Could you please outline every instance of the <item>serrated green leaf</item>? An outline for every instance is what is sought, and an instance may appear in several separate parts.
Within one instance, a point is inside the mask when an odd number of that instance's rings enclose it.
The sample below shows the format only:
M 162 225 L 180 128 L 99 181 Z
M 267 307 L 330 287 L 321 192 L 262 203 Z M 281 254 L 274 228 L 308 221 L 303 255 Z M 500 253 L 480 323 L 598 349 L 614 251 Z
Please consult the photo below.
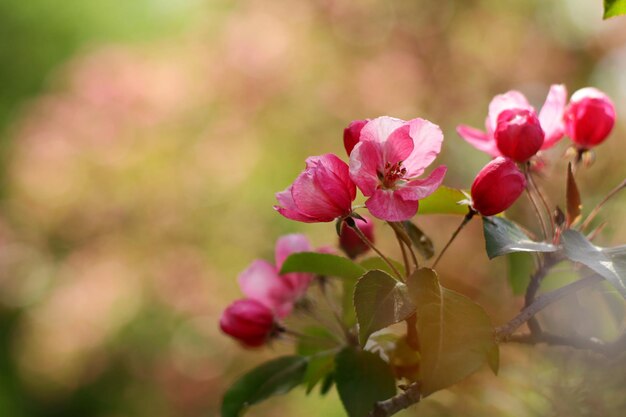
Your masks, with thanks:
M 468 206 L 463 204 L 458 204 L 459 202 L 467 199 L 466 195 L 461 190 L 445 186 L 440 186 L 436 191 L 424 199 L 420 200 L 419 205 L 419 215 L 430 214 L 442 214 L 465 215 L 468 213 Z
M 248 407 L 264 400 L 270 397 L 286 393 L 302 382 L 307 366 L 307 359 L 299 356 L 284 356 L 262 364 L 249 372 L 234 383 L 224 395 L 221 410 L 221 417 L 237 417 L 242 415 Z
M 334 276 L 349 279 L 356 279 L 364 273 L 365 269 L 356 263 L 344 257 L 330 254 L 311 252 L 301 252 L 290 255 L 284 262 L 281 269 L 280 274 L 284 274 L 294 272 L 302 272 L 313 273 L 319 275 Z
M 376 402 L 385 400 L 395 395 L 396 391 L 395 379 L 389 365 L 376 354 L 351 347 L 345 347 L 336 357 L 334 378 L 340 398 L 349 417 L 366 417 L 372 409 Z
M 372 270 L 363 275 L 356 284 L 354 294 L 354 305 L 359 326 L 359 341 L 363 346 L 372 333 L 405 319 L 416 310 L 409 296 L 406 285 L 398 281 L 385 272 L 378 270 Z
M 306 372 L 303 378 L 303 382 L 306 387 L 306 394 L 309 394 L 319 382 L 323 380 L 334 371 L 335 356 L 333 351 L 328 351 L 314 356 L 310 357 Z
M 626 246 L 610 248 L 602 248 L 594 245 L 583 235 L 579 232 L 574 230 L 567 230 L 562 233 L 561 239 L 563 246 L 565 256 L 572 261 L 580 263 L 588 267 L 603 277 L 613 285 L 620 293 L 626 299 Z
M 626 0 L 604 0 L 604 16 L 603 14 L 604 19 L 608 19 L 608 18 L 626 14 Z
M 422 357 L 420 372 L 423 394 L 428 395 L 436 391 L 453 385 L 476 371 L 486 363 L 496 372 L 499 359 L 498 347 L 495 341 L 495 332 L 485 311 L 469 298 L 440 286 L 436 271 L 426 268 L 422 268 L 412 273 L 407 282 L 410 294 L 417 308 L 417 326 L 420 336 Z
M 530 277 L 535 266 L 532 254 L 521 252 L 516 252 L 514 253 L 510 253 L 507 258 L 508 264 L 508 273 L 509 283 L 514 294 L 516 295 L 520 295 L 524 293 L 530 281 Z
M 323 351 L 327 351 L 336 347 L 337 347 L 337 341 L 330 332 L 329 330 L 323 327 L 315 326 L 309 326 L 299 331 L 306 337 L 301 337 L 298 341 L 296 351 L 299 356 L 311 356 Z
M 413 245 L 418 251 L 425 259 L 430 259 L 434 254 L 434 246 L 432 241 L 420 228 L 410 221 L 403 221 L 402 224 Z
M 514 223 L 504 218 L 503 217 L 483 217 L 483 229 L 486 245 L 487 256 L 491 259 L 506 254 L 516 252 L 553 252 L 557 250 L 557 247 L 551 244 L 543 242 L 536 242 L 532 240 Z

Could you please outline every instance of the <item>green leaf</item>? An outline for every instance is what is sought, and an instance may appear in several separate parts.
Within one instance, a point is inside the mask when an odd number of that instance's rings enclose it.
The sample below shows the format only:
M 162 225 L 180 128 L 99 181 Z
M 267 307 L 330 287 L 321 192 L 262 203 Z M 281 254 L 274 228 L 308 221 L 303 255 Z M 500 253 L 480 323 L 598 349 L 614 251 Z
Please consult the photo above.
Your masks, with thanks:
M 472 374 L 485 364 L 489 365 L 493 371 L 497 371 L 499 356 L 494 330 L 486 313 L 480 306 L 464 296 L 440 286 L 436 271 L 426 268 L 421 268 L 413 273 L 407 282 L 410 294 L 417 308 L 417 325 L 421 343 L 421 376 L 423 394 L 427 395 L 450 386 Z
M 529 283 L 531 275 L 535 266 L 532 254 L 521 252 L 517 252 L 508 254 L 508 273 L 509 283 L 514 294 L 516 295 L 520 295 L 524 293 Z
M 334 276 L 349 279 L 356 279 L 365 273 L 365 269 L 347 258 L 335 255 L 313 252 L 301 252 L 290 255 L 283 264 L 281 269 L 280 274 L 284 274 L 294 272 L 305 272 L 328 276 Z
M 434 254 L 434 246 L 432 240 L 418 227 L 410 221 L 403 221 L 402 224 L 408 235 L 413 245 L 418 251 L 425 259 L 430 259 Z
M 608 18 L 626 14 L 626 0 L 604 0 L 604 16 L 603 14 L 604 19 L 608 19 Z
M 359 326 L 359 341 L 364 346 L 371 334 L 376 331 L 382 329 L 405 319 L 416 310 L 410 298 L 406 286 L 383 271 L 373 270 L 368 272 L 357 282 L 354 293 L 354 305 Z
M 516 224 L 502 217 L 483 217 L 483 230 L 486 243 L 487 256 L 491 259 L 495 257 L 514 252 L 553 252 L 557 250 L 556 246 L 548 243 L 532 241 Z
M 608 281 L 626 298 L 626 246 L 610 248 L 603 248 L 595 246 L 579 232 L 571 229 L 563 232 L 561 238 L 565 256 L 571 260 L 582 264 L 588 267 L 603 277 Z
M 303 356 L 311 356 L 321 352 L 329 350 L 337 347 L 337 342 L 329 330 L 323 327 L 315 326 L 309 326 L 300 331 L 300 332 L 306 336 L 299 339 L 296 350 L 298 355 Z
M 376 354 L 350 347 L 346 347 L 336 356 L 335 373 L 335 380 L 340 398 L 349 417 L 366 417 L 373 408 L 376 402 L 385 400 L 396 394 L 395 380 L 389 365 Z
M 466 195 L 460 190 L 444 186 L 440 186 L 435 192 L 419 202 L 419 214 L 447 214 L 464 215 L 468 213 L 468 209 L 467 205 L 458 203 L 467 199 Z
M 311 357 L 309 358 L 309 362 L 303 380 L 306 387 L 306 393 L 309 394 L 315 387 L 318 383 L 326 378 L 334 371 L 335 359 L 334 351 L 328 351 Z
M 250 406 L 260 402 L 272 396 L 279 395 L 286 393 L 301 383 L 305 374 L 307 366 L 307 359 L 299 356 L 283 356 L 263 364 L 249 372 L 234 383 L 224 395 L 221 411 L 221 417 L 239 417 Z

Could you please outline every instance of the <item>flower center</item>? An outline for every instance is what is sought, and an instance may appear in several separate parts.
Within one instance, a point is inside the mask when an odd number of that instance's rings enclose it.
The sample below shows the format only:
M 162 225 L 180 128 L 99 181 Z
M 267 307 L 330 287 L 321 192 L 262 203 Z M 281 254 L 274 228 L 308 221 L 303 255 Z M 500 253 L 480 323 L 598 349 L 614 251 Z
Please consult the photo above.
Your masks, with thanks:
M 378 172 L 378 177 L 382 183 L 382 187 L 388 189 L 394 188 L 398 180 L 403 179 L 408 169 L 402 166 L 402 160 L 392 165 L 388 161 L 385 165 L 384 169 L 384 173 Z

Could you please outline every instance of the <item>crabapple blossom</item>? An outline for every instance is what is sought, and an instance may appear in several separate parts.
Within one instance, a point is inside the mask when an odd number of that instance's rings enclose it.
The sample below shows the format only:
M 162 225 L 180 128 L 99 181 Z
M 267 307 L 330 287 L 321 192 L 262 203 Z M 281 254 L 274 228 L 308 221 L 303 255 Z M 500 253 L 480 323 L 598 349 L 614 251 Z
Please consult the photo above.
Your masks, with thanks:
M 446 166 L 437 167 L 426 179 L 418 179 L 440 152 L 443 136 L 440 127 L 426 120 L 418 118 L 408 121 L 384 116 L 369 121 L 362 129 L 359 141 L 354 148 L 350 156 L 350 176 L 362 192 L 367 197 L 366 206 L 375 217 L 389 221 L 400 221 L 409 219 L 417 213 L 420 200 L 434 192 L 441 184 L 446 172 Z
M 496 157 L 485 166 L 477 175 L 471 187 L 472 205 L 475 210 L 482 215 L 489 216 L 497 214 L 504 211 L 508 208 L 517 200 L 524 190 L 526 186 L 526 180 L 524 175 L 519 169 L 513 160 L 503 157 Z
M 567 133 L 578 149 L 588 149 L 597 145 L 604 141 L 611 131 L 615 123 L 616 115 L 614 106 L 610 98 L 603 92 L 594 88 L 588 87 L 579 90 L 574 93 L 571 98 L 565 114 L 565 128 Z
M 518 162 L 525 162 L 539 151 L 544 141 L 544 134 L 539 121 L 533 110 L 523 109 L 510 109 L 500 113 L 494 134 L 497 146 L 502 155 L 510 158 Z
M 548 149 L 555 145 L 564 135 L 564 125 L 563 116 L 566 104 L 567 94 L 565 86 L 561 85 L 552 85 L 544 104 L 537 117 L 535 110 L 522 93 L 514 90 L 494 97 L 489 105 L 489 112 L 485 123 L 487 131 L 482 131 L 466 125 L 459 125 L 456 130 L 460 136 L 477 149 L 495 157 L 505 155 L 501 149 L 507 150 L 511 147 L 506 140 L 504 145 L 498 145 L 496 134 L 500 115 L 506 111 L 525 111 L 529 114 L 535 115 L 544 134 L 544 140 L 539 149 Z M 528 146 L 528 151 L 523 153 L 522 156 L 536 146 L 537 138 L 533 137 L 532 142 L 534 146 Z M 527 149 L 527 144 L 514 146 L 520 149 Z M 516 140 L 525 140 L 521 134 Z
M 341 230 L 339 238 L 339 244 L 342 250 L 351 258 L 355 258 L 369 250 L 369 246 L 362 241 L 355 231 L 344 222 L 341 226 Z M 359 229 L 372 243 L 375 241 L 374 234 L 374 225 L 370 218 L 363 217 L 364 221 L 358 218 L 354 219 L 355 224 Z
M 266 343 L 277 329 L 273 313 L 270 309 L 258 301 L 253 299 L 240 299 L 229 305 L 224 311 L 219 322 L 221 330 L 248 347 L 258 347 Z
M 348 165 L 334 154 L 325 154 L 307 158 L 305 169 L 287 189 L 276 194 L 276 198 L 279 204 L 273 207 L 282 215 L 293 220 L 310 223 L 319 222 L 329 222 L 339 217 L 345 217 L 352 212 L 351 205 L 356 196 L 356 187 L 350 178 Z
M 345 149 L 348 156 L 350 155 L 355 145 L 359 142 L 361 130 L 369 120 L 365 119 L 366 120 L 355 120 L 350 123 L 344 130 L 343 136 L 343 140 Z
M 286 258 L 293 253 L 311 251 L 311 246 L 306 236 L 299 234 L 292 234 L 283 236 L 277 240 L 275 251 L 275 264 L 260 259 L 253 261 L 251 265 L 239 275 L 238 282 L 244 295 L 261 303 L 275 313 L 277 317 L 283 318 L 290 314 L 294 305 L 305 293 L 314 276 L 307 273 L 292 273 L 280 275 L 279 272 Z

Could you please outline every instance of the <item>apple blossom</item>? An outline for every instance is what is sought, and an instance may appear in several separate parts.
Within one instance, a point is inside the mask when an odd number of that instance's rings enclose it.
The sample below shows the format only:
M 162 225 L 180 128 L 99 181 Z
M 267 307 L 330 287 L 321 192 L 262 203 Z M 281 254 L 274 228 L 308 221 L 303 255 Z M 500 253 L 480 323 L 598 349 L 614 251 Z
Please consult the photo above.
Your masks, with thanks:
M 389 221 L 400 221 L 409 219 L 417 213 L 419 201 L 434 192 L 441 184 L 446 172 L 446 166 L 437 167 L 426 179 L 417 179 L 439 154 L 444 136 L 438 126 L 426 120 L 419 118 L 407 121 L 384 116 L 369 121 L 362 129 L 359 142 L 354 148 L 350 156 L 350 176 L 362 192 L 367 197 L 366 206 L 375 217 Z
M 614 106 L 610 98 L 603 92 L 594 88 L 588 87 L 579 90 L 574 93 L 571 98 L 565 114 L 565 128 L 567 134 L 579 149 L 588 149 L 597 145 L 604 141 L 611 131 L 615 123 L 616 115 Z
M 343 134 L 343 138 L 344 146 L 349 157 L 355 145 L 359 142 L 360 138 L 360 134 L 362 129 L 369 120 L 365 119 L 363 120 L 355 120 L 350 123 L 344 130 Z
M 510 158 L 518 162 L 525 162 L 539 151 L 544 141 L 544 134 L 539 121 L 533 110 L 523 109 L 510 109 L 500 113 L 494 134 L 497 146 L 502 155 Z
M 351 205 L 356 196 L 356 187 L 350 178 L 348 165 L 334 154 L 327 154 L 319 156 L 309 157 L 306 161 L 306 168 L 287 189 L 276 194 L 276 198 L 279 204 L 273 207 L 282 215 L 293 220 L 310 223 L 317 222 L 329 222 L 339 217 L 344 217 L 350 214 L 352 210 Z
M 517 111 L 524 110 L 534 115 L 536 110 L 528 103 L 526 98 L 522 93 L 513 90 L 503 94 L 495 96 L 490 103 L 488 115 L 486 121 L 486 132 L 464 125 L 459 125 L 456 130 L 460 136 L 477 149 L 495 157 L 504 155 L 497 142 L 495 134 L 498 128 L 498 121 L 501 114 L 506 111 L 516 110 Z M 539 124 L 545 135 L 540 149 L 548 149 L 555 145 L 564 135 L 564 123 L 563 118 L 567 97 L 566 87 L 562 85 L 552 85 L 545 102 L 537 117 Z M 536 146 L 538 140 L 534 138 L 532 147 Z M 509 149 L 510 145 L 501 145 L 505 150 Z M 521 136 L 516 139 L 523 140 Z M 527 147 L 523 145 L 519 147 Z
M 219 323 L 222 331 L 241 342 L 244 345 L 248 347 L 258 347 L 266 343 L 277 329 L 272 311 L 267 307 L 258 301 L 251 299 L 242 299 L 235 301 L 224 310 Z
M 524 190 L 526 186 L 526 179 L 513 160 L 503 157 L 497 157 L 491 161 L 479 172 L 474 181 L 471 188 L 472 205 L 475 210 L 482 215 L 489 216 L 497 214 L 506 210 L 517 200 Z

